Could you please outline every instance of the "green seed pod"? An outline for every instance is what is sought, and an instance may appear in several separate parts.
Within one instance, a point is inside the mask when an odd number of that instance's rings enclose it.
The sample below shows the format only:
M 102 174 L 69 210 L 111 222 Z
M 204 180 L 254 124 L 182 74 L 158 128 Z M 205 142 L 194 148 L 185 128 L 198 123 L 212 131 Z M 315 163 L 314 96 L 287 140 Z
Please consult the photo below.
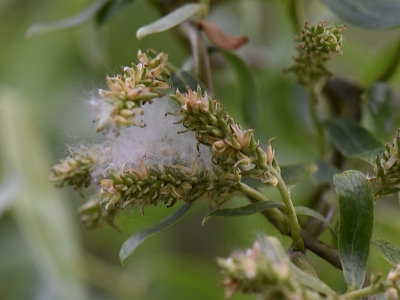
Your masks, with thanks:
M 114 184 L 122 184 L 124 183 L 119 174 L 114 170 L 110 170 L 109 172 L 109 176 L 110 176 Z
M 122 192 L 123 191 L 129 190 L 128 189 L 128 187 L 124 184 L 119 184 L 115 185 L 116 188 L 117 189 Z

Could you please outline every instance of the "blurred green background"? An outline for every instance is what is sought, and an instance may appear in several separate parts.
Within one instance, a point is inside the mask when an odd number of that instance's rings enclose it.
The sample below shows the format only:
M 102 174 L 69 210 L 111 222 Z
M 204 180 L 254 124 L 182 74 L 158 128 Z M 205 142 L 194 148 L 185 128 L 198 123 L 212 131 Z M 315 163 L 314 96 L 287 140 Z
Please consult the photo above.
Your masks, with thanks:
M 138 230 L 152 226 L 172 212 L 160 206 L 147 208 L 143 218 L 137 209 L 121 213 L 117 218 L 122 231 L 118 232 L 108 226 L 92 231 L 85 230 L 78 220 L 76 209 L 84 201 L 71 189 L 56 190 L 48 181 L 51 164 L 64 157 L 67 145 L 98 139 L 84 103 L 100 88 L 105 88 L 104 75 L 119 72 L 119 67 L 136 61 L 136 50 L 151 48 L 169 53 L 171 62 L 179 67 L 189 55 L 172 30 L 136 41 L 136 29 L 157 19 L 159 15 L 155 8 L 143 0 L 134 1 L 102 27 L 90 23 L 75 30 L 38 35 L 29 40 L 24 37 L 27 29 L 32 23 L 53 21 L 75 14 L 92 2 L 79 0 L 0 0 L 0 257 L 0 299 L 222 299 L 224 293 L 215 257 L 228 255 L 234 249 L 249 247 L 260 232 L 277 235 L 286 246 L 290 241 L 280 235 L 259 215 L 241 218 L 212 219 L 201 227 L 202 217 L 210 211 L 206 204 L 199 203 L 177 226 L 150 239 L 140 246 L 126 268 L 121 267 L 118 260 L 119 249 L 125 239 Z M 250 42 L 238 52 L 253 69 L 261 94 L 262 116 L 255 133 L 264 145 L 274 135 L 276 154 L 281 164 L 312 161 L 317 155 L 309 122 L 306 95 L 290 75 L 284 75 L 281 69 L 290 66 L 294 51 L 293 32 L 284 1 L 235 1 L 218 2 L 208 17 L 229 33 L 249 36 Z M 390 59 L 400 33 L 399 29 L 380 31 L 365 30 L 349 26 L 342 57 L 333 57 L 329 65 L 335 74 L 361 84 L 370 85 Z M 226 64 L 221 63 L 212 70 L 216 96 L 236 120 L 242 121 L 235 74 Z M 394 200 L 378 204 L 375 235 L 399 243 L 398 207 L 393 211 Z M 346 291 L 342 274 L 314 255 L 308 253 L 320 277 L 336 290 Z M 317 22 L 322 19 L 328 22 L 338 21 L 336 17 L 318 1 L 306 0 L 304 4 L 305 20 Z M 310 179 L 297 185 L 292 197 L 297 204 L 305 203 L 315 183 Z M 387 271 L 390 266 L 373 252 L 369 269 Z M 396 72 L 390 83 L 397 96 L 400 74 Z M 230 206 L 247 204 L 245 199 L 235 198 Z M 253 299 L 253 296 L 234 295 L 231 299 Z M 393 130 L 381 139 L 394 136 Z M 400 125 L 395 117 L 393 129 Z

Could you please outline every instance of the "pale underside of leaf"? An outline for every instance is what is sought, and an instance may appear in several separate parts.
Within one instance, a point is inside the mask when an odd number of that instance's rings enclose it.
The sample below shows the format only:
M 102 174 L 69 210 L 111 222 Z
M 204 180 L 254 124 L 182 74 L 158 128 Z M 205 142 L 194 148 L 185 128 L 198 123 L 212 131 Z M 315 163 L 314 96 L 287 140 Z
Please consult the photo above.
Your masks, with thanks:
M 140 40 L 145 37 L 149 35 L 162 32 L 170 29 L 182 23 L 187 20 L 202 16 L 206 10 L 206 6 L 203 4 L 189 3 L 180 7 L 168 14 L 152 23 L 149 24 L 142 27 L 137 30 L 136 35 L 137 39 Z
M 185 203 L 173 213 L 166 219 L 154 226 L 150 228 L 145 229 L 134 234 L 127 239 L 122 246 L 120 250 L 120 254 L 119 254 L 121 265 L 125 266 L 135 250 L 142 242 L 151 236 L 157 233 L 165 230 L 171 227 L 177 223 L 187 212 L 192 206 L 191 204 Z
M 88 7 L 82 11 L 72 16 L 58 21 L 47 23 L 40 23 L 34 24 L 28 28 L 26 34 L 27 38 L 31 38 L 35 35 L 40 34 L 47 33 L 55 31 L 68 29 L 77 27 L 83 25 L 91 20 L 110 0 L 99 0 Z
M 383 239 L 375 239 L 371 241 L 371 243 L 372 247 L 379 252 L 381 256 L 393 266 L 395 266 L 400 263 L 400 247 L 397 245 L 387 240 Z
M 319 279 L 305 272 L 299 268 L 291 262 L 290 263 L 290 268 L 292 272 L 296 278 L 298 280 L 305 286 L 315 291 L 321 292 L 323 294 L 331 296 L 335 296 L 336 294 L 331 288 L 322 281 Z
M 361 27 L 375 29 L 382 29 L 394 27 L 400 25 L 400 20 L 399 16 L 400 10 L 400 1 L 384 0 L 322 0 L 326 5 L 342 19 L 346 22 Z

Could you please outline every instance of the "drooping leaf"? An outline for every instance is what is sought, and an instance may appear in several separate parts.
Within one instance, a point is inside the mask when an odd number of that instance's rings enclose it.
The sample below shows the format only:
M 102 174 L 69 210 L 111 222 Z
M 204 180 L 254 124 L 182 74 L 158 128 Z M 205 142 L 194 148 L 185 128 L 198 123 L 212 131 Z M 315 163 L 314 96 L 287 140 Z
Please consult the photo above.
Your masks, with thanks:
M 239 217 L 246 216 L 254 214 L 273 208 L 285 208 L 284 202 L 270 200 L 270 201 L 254 203 L 242 207 L 219 209 L 215 210 L 206 215 L 202 222 L 203 226 L 207 220 L 212 217 Z M 296 214 L 310 216 L 315 218 L 327 225 L 327 226 L 335 237 L 337 235 L 335 230 L 332 226 L 322 215 L 315 211 L 306 207 L 297 206 L 295 208 Z
M 204 217 L 202 222 L 203 226 L 207 220 L 212 217 L 238 217 L 251 215 L 268 209 L 280 207 L 285 207 L 284 203 L 279 201 L 274 201 L 270 200 L 272 201 L 261 202 L 249 204 L 245 206 L 241 207 L 233 208 L 218 209 L 211 212 Z
M 307 178 L 313 174 L 318 170 L 317 166 L 313 163 L 307 162 L 303 163 L 302 163 L 287 165 L 285 165 L 281 167 L 281 175 L 286 184 L 293 184 L 293 183 L 301 181 Z
M 375 29 L 382 29 L 394 27 L 400 25 L 400 21 L 399 17 L 400 11 L 400 2 L 391 0 L 322 0 L 333 12 L 346 22 L 361 27 Z
M 212 43 L 220 49 L 230 51 L 235 50 L 239 48 L 243 45 L 248 42 L 248 38 L 244 36 L 234 36 L 230 35 L 225 32 L 214 23 L 209 21 L 201 21 L 197 23 L 204 31 Z
M 151 236 L 157 233 L 165 230 L 171 227 L 177 223 L 187 212 L 193 205 L 185 203 L 173 213 L 166 219 L 154 226 L 150 228 L 145 229 L 134 234 L 127 239 L 121 247 L 119 256 L 121 264 L 125 266 L 135 250 L 142 242 Z
M 37 34 L 47 33 L 55 31 L 74 28 L 82 25 L 88 22 L 95 17 L 97 13 L 103 9 L 111 0 L 100 0 L 95 2 L 88 7 L 82 11 L 72 16 L 58 21 L 47 23 L 39 23 L 31 25 L 26 32 L 26 37 L 30 38 Z
M 381 256 L 393 266 L 394 266 L 400 263 L 400 247 L 397 245 L 387 240 L 383 239 L 372 239 L 371 244 L 375 250 L 377 250 Z
M 240 57 L 233 53 L 223 51 L 224 56 L 234 69 L 236 72 L 237 78 L 237 82 L 241 107 L 246 125 L 252 128 L 258 124 L 260 120 L 261 111 L 260 106 L 260 97 L 259 90 L 257 86 L 255 77 L 248 67 L 243 61 Z
M 140 40 L 146 36 L 168 30 L 182 23 L 187 20 L 198 17 L 202 17 L 206 13 L 207 8 L 204 4 L 188 3 L 178 8 L 170 13 L 150 24 L 146 25 L 142 27 L 137 30 L 136 35 L 137 39 Z
M 317 219 L 322 222 L 328 227 L 335 238 L 337 238 L 337 233 L 333 226 L 330 223 L 330 222 L 325 219 L 325 217 L 318 212 L 311 209 L 307 207 L 299 206 L 295 206 L 295 211 L 297 215 L 303 215 L 310 216 Z
M 98 25 L 102 25 L 107 21 L 113 16 L 128 5 L 137 0 L 111 0 L 99 10 L 95 17 L 96 22 Z
M 289 266 L 292 273 L 296 278 L 299 281 L 305 286 L 315 291 L 321 292 L 321 293 L 326 295 L 335 296 L 336 294 L 331 288 L 322 281 L 316 277 L 313 276 L 297 267 L 294 263 L 290 262 Z
M 363 286 L 367 264 L 374 220 L 374 204 L 372 188 L 370 183 L 364 174 L 358 171 L 350 170 L 340 174 L 334 175 L 334 181 L 335 187 L 339 200 L 340 220 L 339 225 L 339 238 L 338 240 L 339 252 L 343 268 L 344 276 L 350 290 L 356 290 Z
M 179 89 L 181 93 L 186 92 L 187 88 L 188 87 L 189 87 L 193 90 L 197 90 L 197 86 L 200 85 L 203 91 L 208 89 L 192 74 L 191 73 L 181 69 L 179 69 L 173 73 L 171 77 L 172 85 L 175 90 Z
M 380 142 L 369 132 L 355 122 L 341 118 L 334 118 L 324 122 L 323 125 L 327 129 L 330 139 L 342 154 L 349 157 L 356 157 L 364 160 L 372 164 L 373 164 L 377 155 L 381 155 L 385 150 L 384 145 Z

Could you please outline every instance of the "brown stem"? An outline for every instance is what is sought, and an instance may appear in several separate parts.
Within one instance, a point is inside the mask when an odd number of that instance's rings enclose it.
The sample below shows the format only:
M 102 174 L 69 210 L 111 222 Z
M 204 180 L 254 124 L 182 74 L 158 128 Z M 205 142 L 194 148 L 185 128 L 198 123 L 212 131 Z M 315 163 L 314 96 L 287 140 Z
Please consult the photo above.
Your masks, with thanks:
M 305 231 L 301 229 L 301 234 L 303 238 L 305 246 L 308 249 L 334 266 L 335 267 L 341 270 L 343 268 L 342 267 L 339 254 L 338 249 L 332 247 L 324 243 Z
M 311 251 L 337 268 L 342 269 L 341 261 L 340 260 L 339 253 L 337 249 L 330 246 L 319 240 L 315 237 L 308 233 L 304 230 L 300 228 L 300 233 L 303 239 L 305 248 Z M 284 234 L 276 221 L 267 209 L 266 210 L 261 213 L 283 234 Z M 250 201 L 254 203 L 259 201 L 250 197 L 248 197 Z M 284 235 L 291 236 L 289 233 Z

